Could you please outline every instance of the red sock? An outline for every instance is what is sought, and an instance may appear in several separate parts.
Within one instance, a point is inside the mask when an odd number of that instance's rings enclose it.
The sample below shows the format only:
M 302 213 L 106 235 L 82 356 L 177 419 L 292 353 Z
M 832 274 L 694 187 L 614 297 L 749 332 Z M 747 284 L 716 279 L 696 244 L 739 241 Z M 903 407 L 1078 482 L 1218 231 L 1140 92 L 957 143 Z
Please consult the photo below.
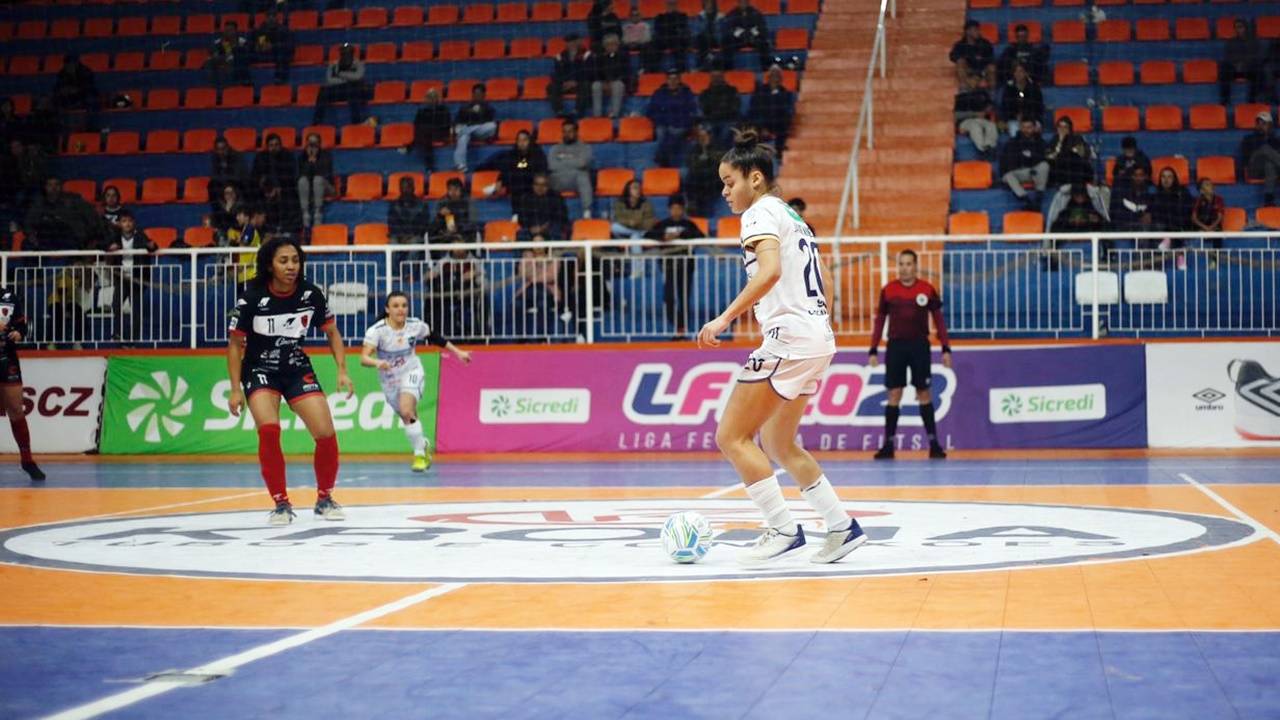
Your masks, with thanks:
M 286 469 L 284 456 L 281 447 L 281 428 L 278 422 L 259 426 L 257 430 L 259 438 L 259 448 L 258 453 L 262 476 L 273 501 L 277 502 L 288 501 L 286 479 Z
M 317 439 L 314 455 L 314 467 L 317 485 L 317 495 L 319 499 L 328 498 L 336 482 L 339 465 L 339 451 L 336 437 L 330 437 Z
M 13 417 L 12 414 L 9 418 L 11 430 L 21 455 L 21 461 L 25 463 L 29 462 L 33 462 L 30 446 L 30 436 L 27 422 L 24 416 Z

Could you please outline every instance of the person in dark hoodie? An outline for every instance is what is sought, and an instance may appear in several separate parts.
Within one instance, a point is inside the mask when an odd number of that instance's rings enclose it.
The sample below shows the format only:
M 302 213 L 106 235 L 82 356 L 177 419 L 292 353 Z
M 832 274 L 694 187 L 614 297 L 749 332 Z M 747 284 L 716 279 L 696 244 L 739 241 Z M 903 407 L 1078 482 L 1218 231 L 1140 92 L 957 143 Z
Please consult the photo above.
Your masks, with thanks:
M 762 73 L 771 65 L 770 40 L 768 25 L 762 13 L 750 5 L 750 0 L 738 0 L 736 7 L 726 14 L 721 23 L 722 66 L 726 69 L 733 70 L 737 51 L 744 48 L 750 48 L 755 50 L 759 60 L 759 68 Z
M 1046 188 L 1049 175 L 1049 164 L 1045 156 L 1048 149 L 1038 130 L 1034 119 L 1023 118 L 1021 122 L 1021 131 L 1019 135 L 1007 142 L 1001 153 L 999 165 L 1002 179 L 1027 210 L 1038 210 L 1040 205 L 1040 195 Z M 1022 185 L 1027 182 L 1032 182 L 1036 196 L 1032 196 Z
M 481 170 L 497 170 L 499 174 L 496 183 L 483 189 L 485 196 L 491 196 L 505 189 L 510 197 L 514 207 L 518 199 L 530 193 L 535 175 L 548 172 L 547 158 L 541 147 L 536 144 L 528 131 L 522 130 L 517 134 L 515 145 L 509 150 L 497 153 L 480 166 Z
M 602 46 L 604 37 L 611 34 L 622 37 L 622 23 L 613 6 L 613 0 L 593 0 L 587 19 L 588 31 L 592 46 L 597 47 Z
M 265 199 L 269 180 L 274 182 L 278 188 L 287 188 L 291 190 L 290 195 L 296 200 L 296 189 L 298 182 L 298 172 L 296 158 L 292 153 L 285 149 L 279 135 L 272 133 L 266 137 L 266 148 L 255 155 L 250 180 L 259 200 Z
M 452 121 L 448 108 L 441 102 L 438 89 L 430 88 L 426 92 L 424 105 L 418 109 L 413 120 L 414 134 L 410 148 L 422 156 L 425 169 L 428 173 L 434 171 L 434 147 L 437 143 L 444 144 L 449 142 L 452 129 Z
M 323 209 L 326 198 L 335 195 L 333 157 L 331 151 L 322 148 L 320 136 L 316 133 L 309 133 L 303 149 L 299 152 L 297 189 L 301 216 L 304 227 L 323 224 Z
M 1077 183 L 1092 183 L 1092 168 L 1088 161 L 1088 145 L 1084 138 L 1074 132 L 1074 124 L 1070 117 L 1062 116 L 1055 124 L 1055 133 L 1046 152 L 1046 158 L 1050 163 L 1049 186 L 1055 187 Z M 1080 160 L 1084 161 L 1083 167 Z
M 545 173 L 538 173 L 533 178 L 531 192 L 512 202 L 521 229 L 518 239 L 526 240 L 535 235 L 541 234 L 552 240 L 562 240 L 568 238 L 569 222 L 567 206 L 563 198 L 557 193 L 550 192 L 548 179 Z
M 1255 36 L 1248 22 L 1237 18 L 1234 22 L 1234 37 L 1225 42 L 1223 59 L 1219 62 L 1219 89 L 1221 104 L 1225 106 L 1231 106 L 1232 87 L 1236 79 L 1243 78 L 1248 82 L 1248 100 L 1251 104 L 1256 101 L 1262 78 L 1263 46 Z
M 1021 64 L 1026 69 L 1034 83 L 1041 84 L 1046 80 L 1047 73 L 1049 49 L 1043 44 L 1030 43 L 1029 30 L 1025 25 L 1020 24 L 1015 27 L 1013 41 L 1008 44 L 1002 52 L 997 63 L 997 79 L 999 83 L 1006 84 L 1012 80 L 1014 68 Z
M 655 18 L 653 38 L 650 48 L 656 62 L 660 63 L 665 62 L 668 54 L 676 69 L 683 73 L 687 70 L 688 64 L 687 58 L 693 44 L 688 16 L 680 9 L 678 0 L 666 0 L 666 10 Z
M 555 59 L 551 80 L 547 87 L 548 97 L 552 111 L 557 117 L 569 117 L 564 101 L 565 95 L 574 95 L 575 103 L 575 114 L 580 117 L 586 114 L 590 98 L 589 89 L 594 62 L 591 52 L 582 47 L 581 39 L 575 32 L 565 37 L 566 47 Z
M 607 93 L 610 100 L 607 117 L 615 118 L 621 115 L 626 95 L 633 91 L 636 83 L 635 76 L 629 57 L 620 47 L 619 35 L 609 34 L 604 37 L 602 51 L 593 54 L 591 93 L 593 115 L 597 117 L 605 116 L 604 97 Z
M 672 195 L 668 201 L 669 217 L 658 222 L 645 233 L 645 238 L 663 243 L 654 251 L 662 257 L 663 287 L 664 306 L 668 323 L 675 329 L 675 340 L 687 339 L 687 328 L 700 326 L 689 318 L 693 292 L 694 260 L 691 247 L 681 241 L 706 237 L 700 228 L 685 215 L 685 201 L 682 195 Z
M 1001 98 L 1000 111 L 1000 119 L 1006 126 L 1011 137 L 1017 134 L 1020 118 L 1029 117 L 1039 123 L 1046 113 L 1046 108 L 1041 87 L 1033 80 L 1025 67 L 1020 65 L 1013 68 L 1011 80 L 1004 87 Z
M 1117 157 L 1113 171 L 1112 184 L 1114 188 L 1126 185 L 1130 182 L 1133 171 L 1141 167 L 1149 178 L 1152 173 L 1152 165 L 1148 156 L 1138 148 L 1136 140 L 1133 136 L 1125 136 L 1121 142 L 1121 155 Z
M 1161 169 L 1157 181 L 1151 207 L 1152 223 L 1157 229 L 1172 232 L 1183 232 L 1191 229 L 1191 217 L 1194 200 L 1186 187 L 1181 184 L 1174 169 L 1166 166 Z M 1182 246 L 1180 239 L 1175 245 Z
M 1255 119 L 1255 130 L 1243 138 L 1241 144 L 1241 162 L 1240 167 L 1244 168 L 1246 179 L 1264 179 L 1264 205 L 1275 205 L 1275 192 L 1277 180 L 1280 175 L 1280 140 L 1274 135 L 1273 118 L 1269 112 L 1263 111 L 1258 113 Z
M 989 87 L 994 85 L 996 78 L 996 66 L 994 60 L 994 49 L 991 43 L 981 35 L 979 22 L 973 19 L 965 21 L 963 35 L 953 46 L 948 57 L 955 65 L 957 85 L 962 89 L 965 85 L 965 76 L 975 74 L 983 78 Z
M 666 83 L 653 94 L 646 109 L 646 116 L 653 122 L 657 144 L 655 163 L 661 167 L 672 167 L 678 164 L 680 153 L 689 132 L 697 118 L 699 110 L 697 98 L 681 80 L 680 74 L 672 68 L 666 75 Z
M 1109 213 L 1115 231 L 1135 231 L 1142 232 L 1155 230 L 1154 221 L 1151 210 L 1154 198 L 1145 169 L 1139 167 L 1134 170 L 1129 184 L 1115 187 L 1111 195 Z M 1110 250 L 1111 242 L 1103 241 L 1106 250 Z
M 713 68 L 710 73 L 710 84 L 697 98 L 703 122 L 707 124 L 713 138 L 718 145 L 727 146 L 732 138 L 732 128 L 741 120 L 741 100 L 739 90 L 725 80 L 724 72 L 718 68 Z
M 102 244 L 106 226 L 93 206 L 77 194 L 63 191 L 61 180 L 55 176 L 45 179 L 43 193 L 33 201 L 26 215 L 23 226 L 27 238 L 23 249 L 48 251 L 57 250 L 76 250 L 95 249 Z
M 228 185 L 234 186 L 243 198 L 249 189 L 247 181 L 248 177 L 241 154 L 230 146 L 226 138 L 220 137 L 215 140 L 213 151 L 210 157 L 210 171 L 208 187 L 211 204 L 223 196 L 223 189 Z

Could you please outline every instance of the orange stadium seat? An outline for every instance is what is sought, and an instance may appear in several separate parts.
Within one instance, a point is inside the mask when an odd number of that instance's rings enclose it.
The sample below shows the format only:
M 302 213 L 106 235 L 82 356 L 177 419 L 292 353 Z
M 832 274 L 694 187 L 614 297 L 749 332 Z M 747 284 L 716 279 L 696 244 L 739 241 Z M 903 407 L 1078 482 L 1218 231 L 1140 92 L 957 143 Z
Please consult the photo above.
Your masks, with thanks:
M 528 19 L 528 7 L 522 2 L 510 2 L 499 4 L 496 9 L 496 18 L 498 23 L 525 23 Z
M 1102 125 L 1104 132 L 1136 132 L 1140 126 L 1138 108 L 1129 106 L 1113 106 L 1104 107 L 1102 118 Z
M 457 179 L 463 182 L 465 187 L 466 179 L 462 173 L 454 171 L 449 171 L 445 172 L 435 172 L 431 174 L 426 197 L 429 199 L 438 199 L 445 196 L 447 188 L 447 182 L 451 179 Z
M 18 23 L 17 27 L 16 38 L 20 40 L 27 40 L 42 39 L 46 37 L 48 32 L 48 28 L 47 23 L 43 20 L 30 20 Z
M 1145 18 L 1136 20 L 1134 39 L 1140 41 L 1162 42 L 1170 40 L 1170 27 L 1167 19 L 1159 18 Z
M 14 56 L 9 59 L 7 70 L 8 75 L 35 75 L 40 73 L 41 58 L 37 56 L 23 55 L 21 56 Z
M 1154 105 L 1146 107 L 1146 131 L 1181 131 L 1183 127 L 1183 121 L 1181 107 L 1174 105 Z
M 507 220 L 495 220 L 486 223 L 484 229 L 484 240 L 486 243 L 495 242 L 499 243 L 504 242 L 511 242 L 515 241 L 519 228 L 518 223 Z
M 1265 39 L 1271 39 L 1280 38 L 1280 16 L 1262 16 L 1257 19 L 1256 24 L 1256 34 L 1258 38 Z
M 556 1 L 554 2 L 535 2 L 531 10 L 530 20 L 538 22 L 558 22 L 562 16 L 562 7 L 560 2 Z
M 1025 211 L 1013 211 L 1004 213 L 1003 220 L 1003 234 L 1037 234 L 1044 232 L 1044 220 L 1041 212 Z
M 385 245 L 389 243 L 388 234 L 388 225 L 384 223 L 363 223 L 356 226 L 354 240 L 354 245 Z
M 412 142 L 414 131 L 414 125 L 407 123 L 391 123 L 381 126 L 378 147 L 387 148 L 397 148 L 408 147 Z
M 222 13 L 219 18 L 219 22 L 220 26 L 224 27 L 229 23 L 234 22 L 242 32 L 247 32 L 251 26 L 251 18 L 249 14 L 241 12 Z
M 197 128 L 184 131 L 183 134 L 182 151 L 185 153 L 207 153 L 212 151 L 217 137 L 217 133 L 214 129 Z
M 367 7 L 361 9 L 357 12 L 354 27 L 358 29 L 374 29 L 381 28 L 388 25 L 388 13 L 386 9 L 381 7 Z
M 354 12 L 349 9 L 339 8 L 324 11 L 321 18 L 320 28 L 324 30 L 343 30 L 351 28 L 354 23 Z
M 596 194 L 602 197 L 613 197 L 620 196 L 626 184 L 636 178 L 633 170 L 626 168 L 605 168 L 600 170 L 597 175 Z
M 449 81 L 445 95 L 445 99 L 452 102 L 461 102 L 470 100 L 473 88 L 481 81 L 468 78 L 460 78 Z
M 978 190 L 987 189 L 992 186 L 992 169 L 990 163 L 983 161 L 963 161 L 954 163 L 953 170 L 953 187 L 958 190 Z
M 112 66 L 114 72 L 139 72 L 145 69 L 146 61 L 146 54 L 142 52 L 120 52 L 115 55 Z
M 176 202 L 178 195 L 178 182 L 176 178 L 148 178 L 143 181 L 140 200 L 141 204 L 166 204 Z
M 611 236 L 611 228 L 608 220 L 600 219 L 579 219 L 574 222 L 571 236 L 571 240 L 608 240 Z
M 1226 107 L 1220 105 L 1212 104 L 1198 104 L 1190 107 L 1190 128 L 1197 130 L 1221 130 L 1226 129 L 1227 125 Z
M 331 149 L 336 145 L 336 138 L 337 134 L 335 126 L 325 125 L 318 126 L 308 126 L 303 129 L 298 137 L 304 138 L 309 134 L 314 133 L 320 136 L 322 148 Z
M 815 15 L 819 13 L 819 0 L 788 0 L 787 5 L 787 14 L 811 14 Z M 692 15 L 696 14 L 696 9 L 688 14 Z
M 344 199 L 355 201 L 370 201 L 379 199 L 383 197 L 382 176 L 377 173 L 358 173 L 347 176 L 346 181 L 346 189 Z
M 101 137 L 100 133 L 94 132 L 81 132 L 79 133 L 72 133 L 69 137 L 67 143 L 67 153 L 75 155 L 94 154 L 101 152 Z
M 1043 3 L 1043 0 L 1010 0 L 1010 7 L 1017 8 L 1022 8 L 1041 7 Z
M 460 9 L 455 5 L 442 5 L 433 5 L 428 8 L 426 24 L 434 26 L 447 26 L 457 24 L 460 19 Z
M 508 77 L 498 77 L 489 79 L 486 83 L 486 96 L 488 100 L 493 102 L 514 100 L 519 97 L 519 82 L 516 78 Z
M 988 213 L 984 211 L 978 212 L 959 212 L 951 214 L 949 218 L 949 233 L 953 235 L 986 235 L 990 233 L 990 225 Z
M 613 140 L 614 129 L 612 119 L 605 117 L 587 117 L 579 120 L 579 137 L 581 141 L 588 144 L 609 142 Z
M 210 55 L 209 49 L 202 47 L 188 49 L 183 55 L 183 69 L 192 70 L 202 70 Z
M 1152 159 L 1153 174 L 1157 176 L 1163 167 L 1169 167 L 1173 169 L 1177 175 L 1180 183 L 1185 185 L 1191 182 L 1190 167 L 1189 162 L 1186 157 L 1176 156 L 1166 156 L 1162 157 L 1157 157 Z
M 390 42 L 378 42 L 369 44 L 365 49 L 364 58 L 364 62 L 372 64 L 379 64 L 394 63 L 397 57 L 398 49 L 397 44 Z
M 505 40 L 498 38 L 484 39 L 476 40 L 472 49 L 472 59 L 481 60 L 491 60 L 504 58 L 506 54 L 506 49 Z
M 375 83 L 372 99 L 372 104 L 395 104 L 404 102 L 405 100 L 407 89 L 405 81 L 397 80 L 389 80 Z
M 217 26 L 214 16 L 211 14 L 201 13 L 187 16 L 183 28 L 185 34 L 212 35 L 215 33 Z
M 209 178 L 201 176 L 193 176 L 185 179 L 183 185 L 183 193 L 180 202 L 185 203 L 201 203 L 208 202 L 208 188 Z
M 633 117 L 623 117 L 619 122 L 617 141 L 626 143 L 649 142 L 654 139 L 654 129 L 652 121 L 642 115 Z
M 1197 84 L 1216 83 L 1218 79 L 1218 66 L 1214 60 L 1190 60 L 1183 63 L 1183 82 L 1189 84 Z
M 214 232 L 212 227 L 193 227 L 185 229 L 183 237 L 184 242 L 188 247 L 199 248 L 212 246 L 214 242 Z
M 527 59 L 542 58 L 544 51 L 543 42 L 541 38 L 533 37 L 514 38 L 511 42 L 507 57 L 513 59 Z
M 1141 84 L 1146 85 L 1171 84 L 1176 83 L 1176 67 L 1173 62 L 1160 60 L 1144 61 L 1140 67 Z
M 469 59 L 471 54 L 471 45 L 469 41 L 465 40 L 444 40 L 439 45 L 437 59 L 443 61 L 457 61 Z
M 749 71 L 741 70 L 733 70 L 724 73 L 725 79 L 728 84 L 734 86 L 739 92 L 745 96 L 749 96 L 755 92 L 756 80 L 756 74 Z M 708 84 L 710 80 L 708 76 L 707 80 Z
M 341 139 L 337 147 L 343 149 L 359 149 L 370 148 L 374 146 L 376 129 L 372 125 L 362 124 L 344 126 L 341 131 Z
M 434 56 L 434 44 L 430 41 L 418 40 L 420 41 L 407 41 L 402 47 L 401 59 L 405 62 L 423 62 L 432 60 Z
M 483 199 L 487 197 L 484 191 L 487 186 L 497 183 L 499 179 L 499 172 L 495 170 L 480 170 L 472 173 L 470 180 L 470 194 L 473 199 Z
M 1067 87 L 1074 86 L 1085 86 L 1089 84 L 1089 65 L 1084 62 L 1060 62 L 1054 65 L 1054 85 Z
M 1209 40 L 1211 36 L 1209 23 L 1206 18 L 1199 17 L 1177 18 L 1175 22 L 1174 35 L 1175 39 L 1182 41 Z
M 656 91 L 665 81 L 665 76 L 659 73 L 641 73 L 639 76 L 635 93 L 639 97 L 648 97 L 653 95 Z
M 170 36 L 182 34 L 183 17 L 174 15 L 151 16 L 149 29 L 146 33 L 153 36 Z
M 809 45 L 809 37 L 808 30 L 801 28 L 780 28 L 775 35 L 775 48 L 778 50 L 807 50 Z
M 537 131 L 537 139 L 540 144 L 545 145 L 553 145 L 562 142 L 562 132 L 564 120 L 561 118 L 546 118 L 538 122 Z
M 321 224 L 312 228 L 311 237 L 311 244 L 317 246 L 343 246 L 348 244 L 348 229 L 346 225 L 340 224 Z
M 115 30 L 113 20 L 109 18 L 99 17 L 95 18 L 86 18 L 81 35 L 86 38 L 105 38 L 110 37 L 114 34 L 121 36 L 137 36 L 146 34 L 146 18 L 121 18 L 121 30 Z M 137 32 L 138 20 L 142 20 L 142 33 Z
M 716 230 L 716 237 L 721 238 L 740 238 L 740 216 L 733 215 L 722 217 L 717 219 Z
M 1055 122 L 1065 116 L 1071 118 L 1075 133 L 1084 133 L 1091 132 L 1093 128 L 1092 112 L 1086 107 L 1065 107 L 1057 109 L 1054 113 Z
M 145 153 L 174 153 L 179 152 L 181 136 L 178 131 L 161 129 L 149 131 L 146 136 Z
M 1127 61 L 1109 61 L 1098 64 L 1098 80 L 1100 85 L 1111 86 L 1132 85 L 1134 81 L 1134 68 L 1132 63 Z
M 325 47 L 318 45 L 300 45 L 295 47 L 294 55 L 292 64 L 298 66 L 317 66 L 325 64 Z
M 1245 229 L 1247 222 L 1247 215 L 1244 209 L 1228 207 L 1224 209 L 1223 230 L 1227 232 L 1239 232 Z
M 287 24 L 289 29 L 295 32 L 315 30 L 319 28 L 319 12 L 315 10 L 296 10 L 288 13 Z M 240 28 L 246 27 L 243 23 Z
M 220 103 L 220 107 L 230 109 L 237 109 L 251 107 L 254 103 L 254 89 L 250 86 L 236 86 L 234 87 L 229 87 L 223 90 Z
M 409 172 L 396 172 L 389 175 L 387 181 L 387 185 L 385 199 L 390 200 L 394 200 L 400 196 L 400 183 L 403 178 L 408 178 L 412 180 L 414 185 L 414 192 L 415 196 L 422 196 L 425 185 L 425 177 L 422 172 Z
M 279 137 L 283 148 L 292 150 L 298 147 L 298 137 L 296 129 L 291 126 L 272 126 L 264 129 L 261 136 L 260 147 L 265 147 L 268 137 L 274 134 Z
M 463 11 L 461 22 L 464 24 L 489 24 L 494 22 L 494 6 L 489 3 L 472 3 L 467 5 Z
M 251 152 L 256 149 L 257 141 L 257 132 L 255 128 L 247 127 L 238 127 L 223 130 L 223 136 L 231 147 L 236 150 L 242 152 Z
M 110 68 L 111 57 L 108 53 L 102 52 L 96 52 L 94 53 L 86 53 L 80 56 L 80 62 L 91 70 L 97 73 L 107 72 Z M 48 61 L 45 62 L 45 72 L 49 72 L 53 71 Z
M 261 107 L 286 107 L 292 104 L 293 100 L 293 87 L 290 85 L 268 85 L 261 88 L 258 104 Z
M 319 84 L 305 83 L 297 86 L 296 96 L 294 103 L 295 106 L 312 108 L 316 104 L 320 88 Z
M 147 67 L 151 70 L 156 71 L 171 71 L 181 68 L 183 56 L 181 52 L 175 51 L 153 51 L 148 57 Z
M 176 228 L 166 227 L 152 227 L 145 230 L 147 237 L 155 243 L 159 248 L 163 249 L 171 247 L 176 242 L 177 236 L 177 232 Z
M 1211 179 L 1215 184 L 1227 185 L 1236 183 L 1236 170 L 1234 158 L 1227 156 L 1209 156 L 1198 158 L 1196 164 L 1196 174 L 1197 180 L 1207 178 Z
M 502 145 L 510 145 L 515 143 L 517 135 L 521 132 L 527 132 L 532 136 L 534 128 L 533 121 L 522 119 L 513 119 L 511 120 L 504 120 L 499 123 L 498 131 L 495 143 Z
M 443 96 L 445 88 L 443 81 L 435 79 L 429 79 L 425 80 L 416 80 L 411 83 L 409 91 L 409 101 L 415 103 L 421 103 L 425 100 L 427 92 L 431 89 L 435 89 L 438 94 Z
M 78 195 L 87 202 L 94 203 L 98 201 L 96 182 L 92 180 L 68 180 L 63 183 L 63 191 Z
M 1258 223 L 1270 229 L 1280 229 L 1280 208 L 1274 207 L 1262 207 L 1257 210 L 1256 217 Z
M 105 147 L 105 153 L 113 155 L 128 155 L 140 153 L 140 136 L 138 132 L 128 131 L 118 131 L 109 133 Z
M 129 178 L 110 178 L 103 181 L 102 186 L 103 193 L 107 187 L 115 187 L 119 192 L 122 203 L 136 203 L 138 200 L 138 185 L 135 179 Z
M 677 193 L 680 189 L 680 179 L 679 170 L 675 168 L 646 168 L 642 176 L 642 192 L 646 195 L 654 197 L 665 197 Z
M 80 35 L 80 20 L 77 18 L 61 18 L 53 21 L 48 29 L 47 36 L 49 39 L 60 40 L 77 39 Z
M 546 76 L 525 77 L 522 87 L 521 98 L 527 100 L 542 100 L 547 98 L 547 88 L 550 82 L 550 78 Z
M 417 27 L 423 25 L 425 21 L 425 12 L 423 7 L 419 5 L 402 5 L 396 7 L 393 12 L 390 24 L 391 27 Z
M 211 109 L 217 106 L 217 89 L 209 87 L 194 87 L 186 90 L 183 100 L 182 108 L 190 110 L 205 109 Z
M 1131 28 L 1130 23 L 1126 20 L 1110 19 L 1101 21 L 1095 25 L 1095 39 L 1099 42 L 1109 43 L 1114 42 L 1129 42 L 1131 34 Z
M 1268 112 L 1272 109 L 1269 105 L 1257 103 L 1246 103 L 1234 105 L 1234 124 L 1237 129 L 1251 129 L 1255 127 L 1257 115 L 1262 112 Z
M 1021 25 L 1026 27 L 1028 32 L 1028 41 L 1034 43 L 1040 43 L 1043 39 L 1042 35 L 1043 31 L 1041 23 L 1033 20 L 1016 20 L 1008 23 L 1005 30 L 1007 38 L 1011 39 L 1015 38 L 1017 26 Z

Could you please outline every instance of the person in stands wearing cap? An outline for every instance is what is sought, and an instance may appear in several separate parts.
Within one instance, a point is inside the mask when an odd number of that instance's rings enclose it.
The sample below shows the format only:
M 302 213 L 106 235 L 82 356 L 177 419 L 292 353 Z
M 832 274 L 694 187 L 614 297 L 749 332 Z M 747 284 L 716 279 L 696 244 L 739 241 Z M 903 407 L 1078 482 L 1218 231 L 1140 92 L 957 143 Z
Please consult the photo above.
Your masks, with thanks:
M 349 106 L 351 124 L 359 124 L 364 121 L 365 106 L 370 97 L 368 85 L 364 82 L 365 66 L 356 56 L 355 47 L 348 43 L 341 45 L 337 61 L 329 65 L 325 78 L 325 84 L 318 93 L 311 125 L 322 125 L 328 105 L 344 101 L 348 102 Z
M 1280 140 L 1275 137 L 1272 115 L 1264 110 L 1256 115 L 1254 131 L 1243 138 L 1241 145 L 1241 167 L 1245 168 L 1248 179 L 1264 179 L 1264 205 L 1275 205 L 1275 192 L 1277 180 L 1280 175 Z
M 1152 165 L 1148 156 L 1138 148 L 1136 140 L 1133 136 L 1127 136 L 1122 139 L 1121 144 L 1122 154 L 1116 159 L 1111 183 L 1112 187 L 1121 187 L 1129 184 L 1134 170 L 1141 167 L 1149 178 L 1152 174 Z
M 960 89 L 965 89 L 967 75 L 980 75 L 989 87 L 993 87 L 996 79 L 996 66 L 994 60 L 994 49 L 991 43 L 981 35 L 979 23 L 975 20 L 967 20 L 962 37 L 953 45 L 948 58 L 955 64 L 957 84 Z

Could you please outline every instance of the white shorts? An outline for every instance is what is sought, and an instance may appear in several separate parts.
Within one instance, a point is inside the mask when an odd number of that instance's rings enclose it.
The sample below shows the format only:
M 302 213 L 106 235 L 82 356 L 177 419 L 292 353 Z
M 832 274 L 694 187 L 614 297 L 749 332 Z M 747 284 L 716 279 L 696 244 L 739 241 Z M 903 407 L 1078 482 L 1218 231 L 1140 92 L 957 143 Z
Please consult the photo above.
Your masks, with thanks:
M 801 396 L 813 395 L 818 391 L 819 383 L 835 355 L 827 355 L 813 358 L 799 359 L 783 359 L 762 349 L 758 349 L 752 352 L 737 378 L 739 383 L 750 383 L 769 382 L 776 394 L 789 401 Z
M 412 371 L 381 380 L 382 388 L 387 401 L 393 409 L 399 409 L 399 395 L 408 394 L 413 396 L 420 401 L 423 392 L 424 374 L 423 369 L 419 368 Z

